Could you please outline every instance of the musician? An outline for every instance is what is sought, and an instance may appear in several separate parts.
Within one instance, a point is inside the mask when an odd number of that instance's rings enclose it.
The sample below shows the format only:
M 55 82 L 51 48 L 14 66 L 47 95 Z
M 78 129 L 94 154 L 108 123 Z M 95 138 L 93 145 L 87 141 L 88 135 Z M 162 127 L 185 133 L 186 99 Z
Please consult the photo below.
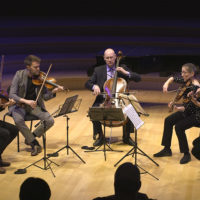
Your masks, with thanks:
M 116 68 L 116 55 L 113 49 L 109 48 L 105 50 L 104 55 L 104 60 L 106 64 L 95 68 L 93 74 L 90 78 L 85 84 L 85 87 L 90 90 L 94 92 L 92 93 L 97 96 L 96 97 L 94 104 L 93 102 L 93 107 L 99 106 L 99 105 L 105 101 L 104 97 L 99 93 L 103 92 L 103 86 L 106 80 L 113 78 L 115 70 L 119 71 L 118 72 L 118 77 L 124 78 L 126 81 L 131 80 L 137 82 L 141 80 L 141 77 L 136 73 L 132 72 L 129 68 L 124 65 L 120 65 L 122 66 Z M 98 121 L 93 121 L 93 139 L 96 139 L 96 136 L 99 135 L 99 138 L 95 141 L 93 145 L 95 146 L 99 146 L 103 143 L 103 139 L 102 128 L 101 123 Z M 133 145 L 134 143 L 130 137 L 130 133 L 133 132 L 133 128 L 132 124 L 129 119 L 125 126 L 124 124 L 123 131 L 123 142 L 130 145 Z
M 154 157 L 172 156 L 171 145 L 171 141 L 172 137 L 173 127 L 175 127 L 176 134 L 178 138 L 180 152 L 184 154 L 180 161 L 180 164 L 188 163 L 191 159 L 186 135 L 185 131 L 191 127 L 199 125 L 200 121 L 200 109 L 199 104 L 200 98 L 195 98 L 193 95 L 190 99 L 190 95 L 196 91 L 200 86 L 198 81 L 195 77 L 196 69 L 195 65 L 191 63 L 187 63 L 182 66 L 181 78 L 175 77 L 171 77 L 164 83 L 163 88 L 163 92 L 167 92 L 170 84 L 174 82 L 182 84 L 182 90 L 184 91 L 179 91 L 179 93 L 182 92 L 183 104 L 182 106 L 178 106 L 174 105 L 174 109 L 176 112 L 172 114 L 165 118 L 164 125 L 163 135 L 162 140 L 162 146 L 164 146 L 164 149 L 154 155 Z M 171 108 L 173 102 L 169 102 L 169 107 Z
M 2 160 L 2 154 L 6 148 L 13 140 L 17 135 L 18 134 L 18 130 L 17 127 L 9 123 L 5 122 L 1 120 L 0 121 L 0 174 L 2 174 L 6 173 L 6 169 L 2 167 L 6 167 L 10 166 L 10 162 L 6 162 Z M 0 98 L 0 111 L 2 111 L 8 106 L 14 105 L 15 101 L 11 99 L 9 99 L 9 101 L 5 103 L 1 103 L 3 101 L 1 101 L 2 99 Z
M 31 145 L 32 149 L 31 155 L 34 156 L 41 152 L 41 147 L 39 143 L 36 138 L 42 136 L 49 128 L 53 126 L 54 122 L 53 118 L 46 109 L 43 100 L 46 101 L 55 97 L 57 92 L 63 90 L 63 86 L 59 86 L 50 91 L 44 86 L 40 95 L 38 96 L 38 94 L 41 86 L 37 86 L 32 83 L 33 77 L 39 76 L 40 72 L 40 65 L 41 59 L 34 55 L 30 55 L 25 58 L 24 63 L 26 65 L 26 69 L 17 71 L 12 81 L 10 89 L 9 97 L 15 100 L 16 104 L 8 108 L 11 113 L 16 125 L 25 138 L 27 142 Z M 32 133 L 25 123 L 24 118 L 26 114 L 30 114 L 38 117 L 42 122 Z M 38 101 L 34 100 L 38 97 Z

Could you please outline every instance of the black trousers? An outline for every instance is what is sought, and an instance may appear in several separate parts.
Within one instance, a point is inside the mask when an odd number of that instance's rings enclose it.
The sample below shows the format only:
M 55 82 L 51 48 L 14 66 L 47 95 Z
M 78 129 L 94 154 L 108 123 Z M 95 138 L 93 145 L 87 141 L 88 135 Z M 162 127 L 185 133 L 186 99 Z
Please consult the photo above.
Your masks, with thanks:
M 0 158 L 1 160 L 1 155 L 5 149 L 13 140 L 17 135 L 18 134 L 18 130 L 16 126 L 6 122 L 0 120 Z
M 184 112 L 179 111 L 169 115 L 166 119 L 165 117 L 163 136 L 162 141 L 162 145 L 168 147 L 170 147 L 172 138 L 173 128 L 175 125 L 176 136 L 177 134 L 179 144 L 180 152 L 183 153 L 188 152 L 189 150 L 187 139 L 185 132 L 185 130 L 186 130 L 192 127 L 199 125 L 199 123 L 196 119 L 196 118 L 195 114 L 189 115 L 185 115 Z
M 130 137 L 130 133 L 133 132 L 134 132 L 134 128 L 132 122 L 128 119 L 126 124 L 122 126 L 123 130 L 122 128 L 123 132 L 123 139 L 128 139 Z M 102 130 L 102 126 L 101 122 L 97 121 L 92 121 L 93 125 L 93 136 L 94 140 L 97 134 L 98 134 L 102 135 L 103 134 Z
M 128 119 L 126 124 L 122 127 L 123 129 L 123 139 L 126 139 L 130 137 L 130 133 L 134 132 L 134 127 L 131 121 L 129 120 L 131 119 Z M 97 134 L 99 134 L 101 137 L 103 133 L 102 129 L 102 126 L 101 122 L 97 121 L 92 121 L 93 125 L 93 139 L 95 139 Z M 94 107 L 99 107 L 104 101 L 105 100 L 103 96 L 102 95 L 98 95 L 93 105 L 91 106 Z

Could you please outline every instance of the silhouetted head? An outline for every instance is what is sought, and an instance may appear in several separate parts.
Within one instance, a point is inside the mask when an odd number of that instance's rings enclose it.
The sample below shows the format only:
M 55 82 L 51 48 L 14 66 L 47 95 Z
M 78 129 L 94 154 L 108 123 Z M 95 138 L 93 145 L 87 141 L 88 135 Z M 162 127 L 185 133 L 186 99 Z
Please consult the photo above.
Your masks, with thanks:
M 115 186 L 115 195 L 118 197 L 135 197 L 139 190 L 141 186 L 140 176 L 140 172 L 137 166 L 129 162 L 126 162 L 119 166 L 115 173 L 114 188 Z
M 49 186 L 46 181 L 40 178 L 29 177 L 23 182 L 20 188 L 20 192 L 19 194 L 20 200 L 49 200 L 51 195 L 51 191 Z

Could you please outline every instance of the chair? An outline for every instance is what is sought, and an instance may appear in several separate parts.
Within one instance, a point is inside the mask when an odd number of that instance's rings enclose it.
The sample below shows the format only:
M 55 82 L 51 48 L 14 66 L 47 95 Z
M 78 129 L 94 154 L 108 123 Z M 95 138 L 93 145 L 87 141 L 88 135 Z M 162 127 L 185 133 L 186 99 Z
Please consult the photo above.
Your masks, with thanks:
M 32 131 L 32 127 L 34 119 L 35 120 L 39 120 L 39 118 L 33 115 L 28 114 L 26 115 L 25 116 L 25 121 L 30 121 L 30 129 L 29 127 L 30 131 Z M 19 141 L 19 133 L 17 136 L 17 151 L 20 152 Z M 5 121 L 5 119 L 7 116 L 12 117 L 12 114 L 11 114 L 8 112 L 4 114 L 3 121 Z

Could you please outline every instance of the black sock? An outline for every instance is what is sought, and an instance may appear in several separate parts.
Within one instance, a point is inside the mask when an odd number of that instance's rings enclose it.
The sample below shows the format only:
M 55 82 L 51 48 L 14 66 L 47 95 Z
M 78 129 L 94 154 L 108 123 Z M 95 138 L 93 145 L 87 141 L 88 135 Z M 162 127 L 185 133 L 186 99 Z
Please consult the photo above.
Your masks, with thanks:
M 170 148 L 171 147 L 166 146 L 165 145 L 164 150 L 168 150 L 169 152 Z
M 33 133 L 34 137 L 37 137 L 35 133 L 33 131 L 32 135 Z
M 184 152 L 184 155 L 189 155 L 189 152 Z
M 39 147 L 39 144 L 37 140 L 35 138 L 31 143 L 33 146 L 38 145 Z

